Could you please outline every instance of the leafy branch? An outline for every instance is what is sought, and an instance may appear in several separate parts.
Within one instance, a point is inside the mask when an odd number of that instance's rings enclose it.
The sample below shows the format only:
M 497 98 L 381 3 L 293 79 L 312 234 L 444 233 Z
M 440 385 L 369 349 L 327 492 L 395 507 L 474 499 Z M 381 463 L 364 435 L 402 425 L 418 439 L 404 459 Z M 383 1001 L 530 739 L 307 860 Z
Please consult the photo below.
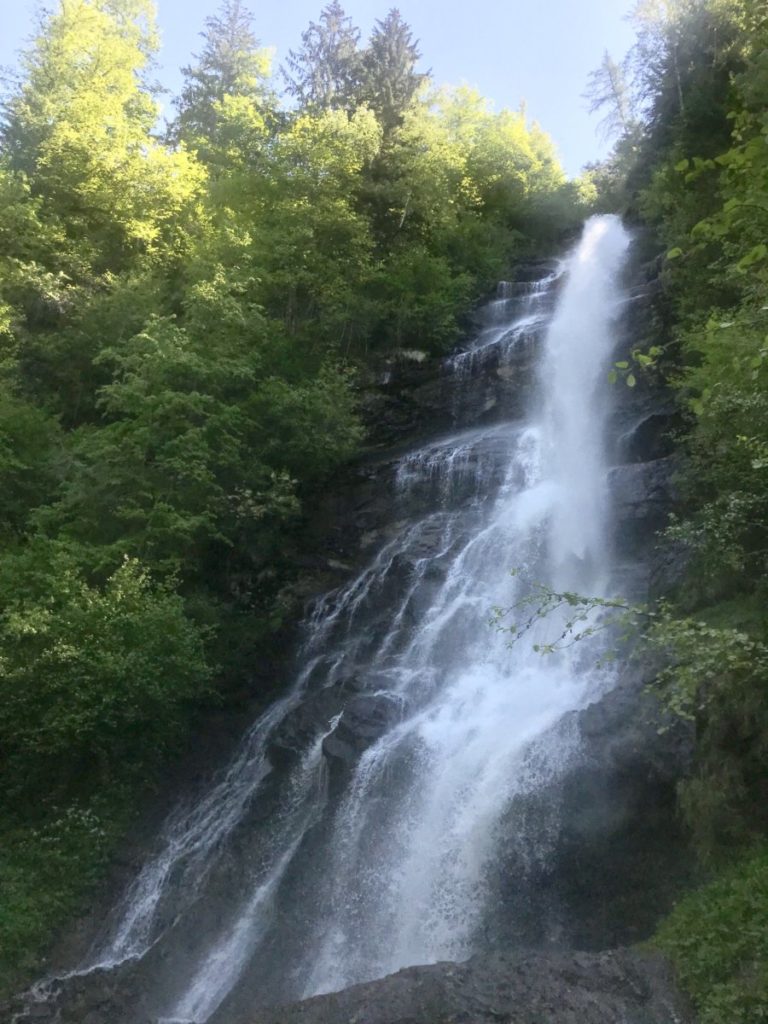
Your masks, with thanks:
M 667 346 L 652 345 L 645 351 L 639 348 L 632 349 L 630 360 L 622 360 L 615 362 L 609 371 L 608 378 L 610 383 L 615 384 L 620 377 L 628 387 L 633 388 L 637 383 L 637 370 L 647 373 L 657 369 L 659 359 L 664 353 Z
M 512 647 L 541 622 L 556 621 L 551 639 L 534 643 L 532 649 L 543 656 L 557 653 L 609 630 L 619 630 L 615 647 L 636 639 L 636 652 L 660 657 L 662 664 L 652 685 L 659 695 L 666 710 L 680 718 L 691 720 L 704 713 L 711 713 L 720 702 L 757 688 L 762 692 L 762 682 L 768 675 L 768 646 L 740 629 L 712 625 L 702 617 L 682 616 L 670 602 L 662 599 L 652 607 L 628 602 L 624 599 L 587 596 L 571 591 L 557 591 L 541 582 L 528 580 L 528 592 L 509 608 L 494 608 L 491 624 L 500 631 L 509 634 Z M 616 655 L 616 647 L 600 658 L 600 663 Z M 514 569 L 512 576 L 522 576 L 521 570 Z
M 540 622 L 559 620 L 555 635 L 547 641 L 534 643 L 531 648 L 537 653 L 548 655 L 567 649 L 604 631 L 618 627 L 623 629 L 620 640 L 625 640 L 636 631 L 642 618 L 651 614 L 644 606 L 631 604 L 623 599 L 586 596 L 573 591 L 557 591 L 538 581 L 526 580 L 528 592 L 508 608 L 494 607 L 491 623 L 497 630 L 510 634 L 510 647 L 518 642 Z M 513 569 L 512 576 L 523 577 L 520 569 Z M 512 621 L 506 621 L 513 615 Z

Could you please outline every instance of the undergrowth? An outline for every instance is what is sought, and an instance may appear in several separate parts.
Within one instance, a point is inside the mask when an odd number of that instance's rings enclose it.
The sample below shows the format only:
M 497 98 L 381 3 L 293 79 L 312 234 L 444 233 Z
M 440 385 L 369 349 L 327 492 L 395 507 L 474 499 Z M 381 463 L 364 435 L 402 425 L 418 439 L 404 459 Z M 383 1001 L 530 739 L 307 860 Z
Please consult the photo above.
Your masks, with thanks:
M 668 955 L 675 966 L 680 983 L 692 998 L 701 1024 L 763 1024 L 768 1021 L 768 847 L 763 847 L 736 864 L 720 872 L 713 881 L 682 899 L 658 931 L 651 944 Z

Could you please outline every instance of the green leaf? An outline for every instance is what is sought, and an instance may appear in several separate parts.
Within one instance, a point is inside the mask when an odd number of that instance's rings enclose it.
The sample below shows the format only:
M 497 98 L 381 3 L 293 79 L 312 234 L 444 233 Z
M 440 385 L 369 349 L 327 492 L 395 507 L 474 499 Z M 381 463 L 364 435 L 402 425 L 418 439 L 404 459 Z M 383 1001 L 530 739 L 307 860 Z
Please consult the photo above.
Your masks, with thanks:
M 755 246 L 738 262 L 737 267 L 740 269 L 745 269 L 765 259 L 768 255 L 768 245 L 765 243 L 760 243 Z

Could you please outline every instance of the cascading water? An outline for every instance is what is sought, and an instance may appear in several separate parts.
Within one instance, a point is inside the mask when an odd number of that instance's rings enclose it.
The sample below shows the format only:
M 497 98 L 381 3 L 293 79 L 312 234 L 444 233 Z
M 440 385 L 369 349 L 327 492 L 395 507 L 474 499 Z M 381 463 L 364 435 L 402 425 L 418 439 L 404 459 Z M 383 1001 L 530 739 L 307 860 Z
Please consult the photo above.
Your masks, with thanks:
M 393 535 L 355 580 L 318 602 L 306 629 L 302 670 L 293 691 L 254 724 L 226 772 L 196 808 L 178 810 L 167 824 L 160 851 L 143 869 L 121 906 L 108 936 L 78 973 L 140 963 L 147 1007 L 158 1020 L 206 1022 L 225 1012 L 236 1022 L 255 999 L 268 1004 L 343 987 L 416 963 L 465 958 L 481 943 L 486 910 L 495 898 L 493 865 L 510 838 L 510 807 L 558 776 L 576 754 L 569 713 L 595 699 L 612 681 L 580 647 L 544 659 L 525 642 L 513 646 L 488 624 L 494 607 L 511 607 L 525 595 L 525 577 L 592 594 L 608 593 L 611 583 L 604 433 L 607 400 L 604 387 L 621 299 L 619 280 L 630 240 L 617 217 L 597 217 L 587 222 L 581 242 L 557 270 L 528 286 L 510 286 L 492 305 L 474 346 L 446 362 L 446 373 L 460 385 L 492 357 L 502 369 L 526 346 L 536 347 L 537 396 L 525 418 L 472 428 L 401 457 L 394 479 Z M 345 695 L 338 707 L 318 713 L 302 754 L 276 771 L 269 752 L 296 716 L 334 692 Z M 335 756 L 358 716 L 366 725 L 354 764 Z M 526 857 L 547 857 L 546 828 L 520 849 Z M 551 637 L 553 623 L 542 623 L 537 628 Z

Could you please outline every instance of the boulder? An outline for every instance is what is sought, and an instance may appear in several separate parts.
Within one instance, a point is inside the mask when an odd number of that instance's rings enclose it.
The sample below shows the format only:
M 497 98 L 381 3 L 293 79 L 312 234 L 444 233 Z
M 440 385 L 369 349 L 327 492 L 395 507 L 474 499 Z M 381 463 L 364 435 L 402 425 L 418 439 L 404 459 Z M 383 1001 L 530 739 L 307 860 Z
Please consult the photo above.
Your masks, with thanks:
M 676 410 L 663 407 L 650 410 L 628 429 L 618 440 L 618 446 L 623 461 L 627 463 L 653 461 L 668 457 L 675 451 L 674 431 L 680 427 L 681 419 Z
M 658 954 L 621 949 L 597 954 L 563 953 L 492 952 L 460 964 L 444 963 L 405 969 L 383 979 L 274 1009 L 259 1011 L 251 1019 L 250 1024 L 487 1024 L 694 1024 L 691 1010 L 676 987 L 669 964 Z

